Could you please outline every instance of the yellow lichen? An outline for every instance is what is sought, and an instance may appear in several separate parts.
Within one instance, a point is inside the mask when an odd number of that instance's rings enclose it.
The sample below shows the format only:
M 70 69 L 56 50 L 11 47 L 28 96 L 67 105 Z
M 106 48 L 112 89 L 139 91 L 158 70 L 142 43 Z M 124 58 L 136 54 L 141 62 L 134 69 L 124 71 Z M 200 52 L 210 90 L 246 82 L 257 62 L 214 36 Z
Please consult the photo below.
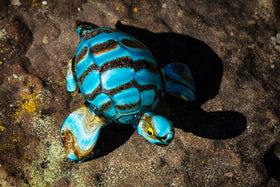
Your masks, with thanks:
M 17 106 L 16 110 L 13 115 L 14 123 L 19 123 L 23 117 L 24 114 L 34 114 L 41 105 L 41 99 L 39 96 L 38 92 L 36 90 L 32 92 L 34 93 L 23 93 L 21 96 L 22 100 L 20 101 L 18 101 L 14 104 Z M 32 84 L 31 83 L 27 83 L 27 87 L 30 89 L 32 86 Z
M 28 161 L 30 162 L 31 161 L 31 157 L 24 156 L 20 158 L 23 160 Z
M 11 140 L 14 144 L 15 143 L 20 141 L 20 137 L 18 136 L 16 136 L 15 132 L 13 132 L 13 137 L 12 135 Z
M 0 132 L 2 132 L 6 130 L 7 129 L 3 126 L 1 126 L 2 122 L 1 120 L 0 123 Z
M 32 101 L 25 101 L 21 106 L 23 112 L 30 113 L 34 113 L 36 110 L 36 106 L 37 106 L 36 102 L 38 101 L 30 100 Z
M 82 94 L 80 94 L 78 87 L 75 91 L 70 93 L 71 96 L 74 97 L 78 97 L 76 98 L 81 99 L 83 97 Z
M 29 88 L 33 87 L 32 86 L 32 83 L 30 82 L 28 82 L 26 86 Z
M 5 144 L 4 142 L 0 144 L 0 154 L 1 152 L 2 151 L 12 149 L 15 147 L 12 145 L 19 144 L 17 145 L 21 144 L 20 139 L 21 141 L 21 137 L 18 136 L 15 132 L 14 130 L 12 133 L 13 134 L 8 134 L 6 133 L 6 136 L 10 138 L 4 139 L 6 140 Z M 9 131 L 5 131 L 7 132 Z
M 57 78 L 57 82 L 59 85 L 60 86 L 65 86 L 66 84 L 65 74 L 61 73 L 60 73 Z
M 0 131 L 2 132 L 6 130 L 6 128 L 0 125 Z
M 10 148 L 11 146 L 11 144 L 9 143 L 3 143 L 5 144 L 0 144 L 0 151 L 3 151 Z
M 35 2 L 38 0 L 33 0 L 32 2 L 32 6 L 35 7 L 39 5 L 39 3 Z

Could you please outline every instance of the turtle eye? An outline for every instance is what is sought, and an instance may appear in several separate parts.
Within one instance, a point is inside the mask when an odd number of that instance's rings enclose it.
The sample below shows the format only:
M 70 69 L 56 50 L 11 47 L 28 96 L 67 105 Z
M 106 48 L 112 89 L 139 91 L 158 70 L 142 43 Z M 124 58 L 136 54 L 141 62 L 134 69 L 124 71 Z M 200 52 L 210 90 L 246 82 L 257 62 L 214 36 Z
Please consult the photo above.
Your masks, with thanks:
M 154 134 L 153 129 L 152 128 L 148 128 L 147 133 L 151 136 L 155 135 Z

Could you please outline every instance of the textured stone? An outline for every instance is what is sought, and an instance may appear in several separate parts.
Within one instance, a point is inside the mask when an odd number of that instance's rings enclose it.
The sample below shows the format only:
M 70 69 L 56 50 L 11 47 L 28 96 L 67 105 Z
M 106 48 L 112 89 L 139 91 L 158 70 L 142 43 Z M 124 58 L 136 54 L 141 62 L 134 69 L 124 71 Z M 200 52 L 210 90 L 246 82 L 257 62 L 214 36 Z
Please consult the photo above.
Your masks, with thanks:
M 0 161 L 0 186 L 21 186 L 25 184 L 36 186 L 50 185 L 55 186 L 74 186 L 78 185 L 93 186 L 279 186 L 279 145 L 280 141 L 279 106 L 280 71 L 278 42 L 277 35 L 280 31 L 280 5 L 278 1 L 208 1 L 204 0 L 192 1 L 127 1 L 75 0 L 70 2 L 54 0 L 50 1 L 0 1 Z M 67 115 L 81 105 L 84 100 L 78 92 L 67 94 L 65 78 L 68 59 L 72 58 L 79 40 L 74 27 L 76 19 L 88 21 L 101 26 L 115 27 L 134 36 L 148 46 L 161 66 L 171 62 L 178 61 L 185 63 L 190 67 L 196 83 L 198 100 L 193 103 L 185 103 L 171 96 L 164 97 L 157 111 L 173 121 L 175 128 L 175 138 L 169 146 L 164 148 L 150 144 L 138 135 L 130 126 L 114 124 L 103 128 L 98 142 L 90 158 L 82 163 L 74 163 L 66 159 L 64 150 L 60 143 L 59 136 L 60 127 Z
M 1 27 L 0 34 L 0 58 L 2 63 L 6 61 L 8 61 L 14 58 L 25 54 L 33 40 L 33 37 L 31 32 L 21 20 L 20 18 L 16 16 L 11 16 L 13 17 L 7 17 L 3 19 L 1 19 L 0 23 Z

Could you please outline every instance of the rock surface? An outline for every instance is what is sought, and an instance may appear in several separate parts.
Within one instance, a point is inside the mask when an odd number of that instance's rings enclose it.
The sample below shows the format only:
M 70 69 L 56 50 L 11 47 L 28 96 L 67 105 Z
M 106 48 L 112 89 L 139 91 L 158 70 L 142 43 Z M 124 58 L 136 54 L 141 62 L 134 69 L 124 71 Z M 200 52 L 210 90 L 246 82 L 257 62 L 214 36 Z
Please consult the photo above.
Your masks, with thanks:
M 243 1 L 173 1 L 169 0 L 159 1 L 120 1 L 82 0 L 66 1 L 13 0 L 0 2 L 0 146 L 0 186 L 20 186 L 27 184 L 34 186 L 74 186 L 79 185 L 100 186 L 280 186 L 279 154 L 280 132 L 279 114 L 280 94 L 280 54 L 278 37 L 280 30 L 280 4 L 278 0 L 268 1 L 263 0 Z M 79 93 L 67 94 L 65 79 L 68 60 L 73 57 L 79 41 L 74 26 L 76 19 L 88 21 L 101 26 L 115 27 L 134 36 L 146 44 L 161 66 L 173 61 L 181 61 L 190 67 L 197 85 L 198 100 L 194 103 L 184 103 L 178 99 L 170 96 L 164 97 L 157 112 L 166 116 L 174 122 L 176 137 L 169 146 L 164 148 L 149 144 L 128 126 L 112 125 L 105 127 L 102 131 L 97 146 L 89 159 L 82 163 L 74 163 L 66 159 L 64 151 L 59 140 L 59 133 L 61 125 L 68 114 L 83 103 L 83 99 Z

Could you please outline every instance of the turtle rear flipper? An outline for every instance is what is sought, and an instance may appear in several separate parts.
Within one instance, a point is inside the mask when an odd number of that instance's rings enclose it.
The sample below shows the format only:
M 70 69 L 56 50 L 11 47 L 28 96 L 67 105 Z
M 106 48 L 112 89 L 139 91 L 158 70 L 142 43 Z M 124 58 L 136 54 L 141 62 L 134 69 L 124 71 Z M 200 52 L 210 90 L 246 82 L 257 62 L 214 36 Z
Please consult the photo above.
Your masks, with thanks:
M 67 154 L 67 158 L 76 161 L 81 162 L 86 159 L 87 155 L 92 151 L 96 143 L 101 129 L 107 123 L 103 119 L 99 117 L 92 111 L 84 105 L 82 106 L 70 114 L 66 119 L 61 128 L 60 137 Z
M 176 62 L 176 63 L 167 64 L 163 70 L 162 69 L 165 82 L 165 92 L 169 94 L 174 95 L 183 99 L 187 101 L 192 101 L 196 100 L 195 91 L 195 84 L 193 80 L 193 78 L 189 69 L 185 64 Z
M 66 81 L 67 87 L 67 91 L 72 92 L 74 92 L 75 91 L 77 87 L 77 83 L 75 78 L 74 75 L 73 71 L 73 67 L 72 65 L 75 59 L 74 57 L 73 59 L 69 60 L 68 65 L 67 74 Z

